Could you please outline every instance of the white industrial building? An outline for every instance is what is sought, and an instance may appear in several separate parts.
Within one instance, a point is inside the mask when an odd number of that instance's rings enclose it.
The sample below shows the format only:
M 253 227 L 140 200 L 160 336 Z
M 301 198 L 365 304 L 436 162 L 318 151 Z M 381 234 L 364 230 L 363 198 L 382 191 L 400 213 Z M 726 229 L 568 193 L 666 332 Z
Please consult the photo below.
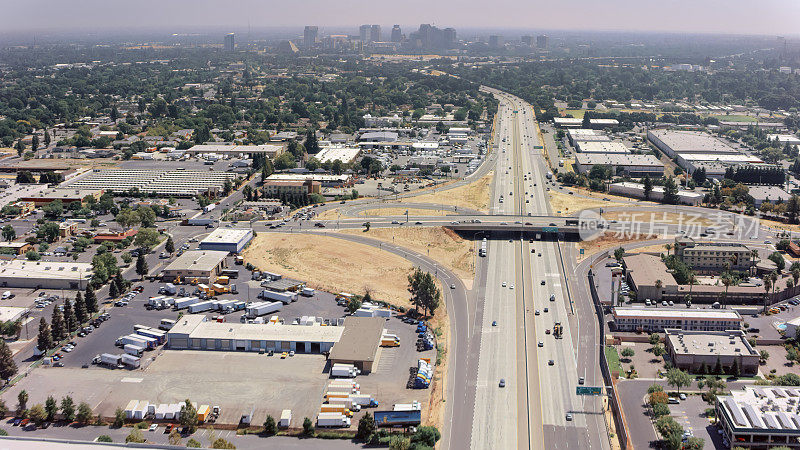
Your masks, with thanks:
M 769 141 L 773 141 L 777 140 L 782 146 L 787 143 L 790 145 L 800 145 L 800 138 L 794 135 L 788 134 L 769 134 L 767 137 Z
M 730 395 L 717 397 L 715 406 L 716 412 L 715 417 L 729 443 L 736 447 L 765 449 L 783 446 L 794 448 L 800 448 L 800 388 L 789 386 L 745 386 L 741 389 L 732 389 Z
M 754 207 L 759 208 L 763 202 L 775 203 L 780 202 L 785 202 L 789 200 L 791 196 L 791 194 L 780 187 L 776 186 L 766 186 L 757 185 L 753 186 L 749 186 L 748 194 L 754 199 Z
M 85 289 L 93 274 L 92 265 L 87 263 L 11 260 L 0 264 L 0 287 L 43 289 Z
M 566 132 L 570 143 L 574 146 L 579 142 L 607 142 L 611 141 L 609 136 L 597 130 L 578 128 L 576 129 L 571 129 Z
M 639 183 L 627 182 L 618 182 L 609 185 L 609 193 L 629 197 L 644 199 L 644 185 Z M 680 203 L 690 205 L 698 205 L 702 202 L 704 195 L 700 193 L 686 190 L 679 190 L 677 194 Z M 650 196 L 650 200 L 661 201 L 663 198 L 664 190 L 663 186 L 653 186 Z
M 648 130 L 647 135 L 648 140 L 668 156 L 672 158 L 679 154 L 693 153 L 704 154 L 714 154 L 718 155 L 727 154 L 739 154 L 740 152 L 721 140 L 704 132 L 690 131 L 654 130 Z
M 212 283 L 226 266 L 226 259 L 229 254 L 229 251 L 203 250 L 195 250 L 193 251 L 187 251 L 179 256 L 164 269 L 162 280 L 166 282 L 170 282 L 180 280 L 196 279 L 202 283 Z
M 322 148 L 318 154 L 312 156 L 322 163 L 330 161 L 340 160 L 343 163 L 349 163 L 356 159 L 356 157 L 360 154 L 361 150 L 359 147 L 354 147 L 338 145 L 330 145 Z
M 199 250 L 205 250 L 224 251 L 232 253 L 238 253 L 253 239 L 253 233 L 252 229 L 239 229 L 217 228 L 199 243 Z
M 242 157 L 253 154 L 263 154 L 270 158 L 275 158 L 285 151 L 282 145 L 269 144 L 255 145 L 235 145 L 213 144 L 197 144 L 185 151 L 190 155 L 209 154 L 215 154 Z
M 630 149 L 621 142 L 617 141 L 604 142 L 592 141 L 578 141 L 575 146 L 577 151 L 581 153 L 617 154 L 626 154 L 630 153 Z
M 233 173 L 214 171 L 165 170 L 117 169 L 94 169 L 92 172 L 62 186 L 71 189 L 104 190 L 119 194 L 124 194 L 136 189 L 140 192 L 168 196 L 186 197 L 200 195 L 216 195 L 222 192 L 226 181 L 234 179 L 237 175 Z
M 299 181 L 303 182 L 311 180 L 312 181 L 319 182 L 322 187 L 335 187 L 348 186 L 353 183 L 353 176 L 342 174 L 343 175 L 312 173 L 276 173 L 271 175 L 267 178 L 267 182 L 280 181 Z
M 714 164 L 726 167 L 750 164 L 764 164 L 760 158 L 740 153 L 734 154 L 704 153 L 679 153 L 675 156 L 678 164 L 688 172 L 692 173 L 703 164 Z
M 554 126 L 562 128 L 578 128 L 582 126 L 582 119 L 569 117 L 555 117 L 553 120 Z
M 577 153 L 575 156 L 575 164 L 576 170 L 580 173 L 587 173 L 596 165 L 604 165 L 612 168 L 615 175 L 620 171 L 636 178 L 645 176 L 658 177 L 663 176 L 664 167 L 662 163 L 655 157 L 651 155 L 641 155 L 605 153 Z

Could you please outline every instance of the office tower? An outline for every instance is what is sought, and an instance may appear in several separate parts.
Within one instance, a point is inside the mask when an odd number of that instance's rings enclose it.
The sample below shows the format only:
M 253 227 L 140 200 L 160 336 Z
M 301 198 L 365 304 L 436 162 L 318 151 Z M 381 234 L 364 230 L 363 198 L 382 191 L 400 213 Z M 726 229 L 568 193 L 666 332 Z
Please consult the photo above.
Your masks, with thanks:
M 548 47 L 548 41 L 549 39 L 547 35 L 540 35 L 536 37 L 536 43 L 537 47 L 543 49 Z
M 381 29 L 380 25 L 372 25 L 370 29 L 370 41 L 373 42 L 382 42 L 381 35 Z
M 304 46 L 307 50 L 313 47 L 317 41 L 318 31 L 318 26 L 306 26 L 304 30 Z
M 449 49 L 455 47 L 456 39 L 456 30 L 453 28 L 445 28 L 443 31 L 443 47 Z
M 533 38 L 534 37 L 529 35 L 525 35 L 521 37 L 521 42 L 525 45 L 532 47 L 534 42 Z
M 402 33 L 401 29 L 399 25 L 394 25 L 391 32 L 391 42 L 401 42 L 402 40 Z
M 503 43 L 502 36 L 496 35 L 490 35 L 489 38 L 489 47 L 494 49 L 499 48 L 502 44 Z
M 235 37 L 234 33 L 230 33 L 224 36 L 224 50 L 228 52 L 233 52 L 235 48 Z
M 359 28 L 359 35 L 360 41 L 365 44 L 368 40 L 371 26 L 369 25 L 361 25 Z

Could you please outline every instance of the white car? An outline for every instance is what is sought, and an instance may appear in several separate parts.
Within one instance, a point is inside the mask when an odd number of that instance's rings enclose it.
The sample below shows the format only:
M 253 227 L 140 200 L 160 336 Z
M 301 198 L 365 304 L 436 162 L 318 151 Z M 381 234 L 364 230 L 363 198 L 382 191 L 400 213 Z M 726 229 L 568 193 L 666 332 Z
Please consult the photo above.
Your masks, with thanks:
M 508 284 L 504 281 L 503 283 L 502 281 L 502 287 L 506 287 L 507 285 Z
M 512 283 L 509 287 L 510 289 L 514 289 L 515 285 L 513 284 Z

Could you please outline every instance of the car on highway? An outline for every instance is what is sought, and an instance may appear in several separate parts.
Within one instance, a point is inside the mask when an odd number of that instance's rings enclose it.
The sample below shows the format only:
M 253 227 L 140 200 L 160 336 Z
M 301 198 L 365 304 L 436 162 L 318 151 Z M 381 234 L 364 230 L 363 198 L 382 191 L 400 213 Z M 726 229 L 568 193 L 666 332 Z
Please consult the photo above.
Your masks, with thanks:
M 538 347 L 543 347 L 544 345 L 543 341 L 539 341 L 538 343 Z
M 571 413 L 567 413 L 566 416 L 566 421 L 572 421 L 573 419 L 573 417 Z
M 541 285 L 545 285 L 546 284 L 545 280 L 541 280 Z
M 502 281 L 502 287 L 506 287 L 507 285 L 508 284 L 504 281 L 503 283 Z
M 584 377 L 579 377 L 578 383 L 579 385 L 583 385 L 585 381 Z
M 497 326 L 497 322 L 496 320 L 492 322 L 492 326 L 495 327 Z
M 512 283 L 509 287 L 510 289 L 514 289 L 515 285 L 513 284 Z
M 554 360 L 550 359 L 548 362 L 548 365 L 553 366 L 554 364 Z
M 456 285 L 455 284 L 451 284 L 450 287 L 450 289 L 456 289 Z
M 540 310 L 536 309 L 535 311 L 535 315 L 537 316 L 540 315 Z
M 416 224 L 414 225 L 422 225 L 423 223 L 419 221 L 418 221 L 414 223 Z
M 500 379 L 499 383 L 499 387 L 502 388 L 504 388 L 506 385 L 505 379 Z
M 396 220 L 394 220 L 390 223 L 393 224 L 400 224 L 400 222 Z

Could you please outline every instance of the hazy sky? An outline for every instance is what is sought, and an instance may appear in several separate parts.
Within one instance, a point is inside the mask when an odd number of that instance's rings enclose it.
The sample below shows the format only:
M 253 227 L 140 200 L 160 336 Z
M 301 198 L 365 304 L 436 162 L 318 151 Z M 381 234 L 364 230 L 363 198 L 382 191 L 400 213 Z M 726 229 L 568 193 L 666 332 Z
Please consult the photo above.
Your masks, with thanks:
M 310 24 L 340 28 L 365 23 L 413 25 L 431 23 L 441 26 L 483 28 L 619 30 L 784 35 L 800 35 L 800 0 L 792 0 L 467 0 L 279 0 L 1 0 L 0 31 L 35 31 L 39 33 L 58 30 L 92 31 L 118 28 L 127 32 L 145 28 L 169 28 L 192 29 L 202 32 L 203 27 L 243 29 L 250 23 L 253 28 L 302 26 Z

